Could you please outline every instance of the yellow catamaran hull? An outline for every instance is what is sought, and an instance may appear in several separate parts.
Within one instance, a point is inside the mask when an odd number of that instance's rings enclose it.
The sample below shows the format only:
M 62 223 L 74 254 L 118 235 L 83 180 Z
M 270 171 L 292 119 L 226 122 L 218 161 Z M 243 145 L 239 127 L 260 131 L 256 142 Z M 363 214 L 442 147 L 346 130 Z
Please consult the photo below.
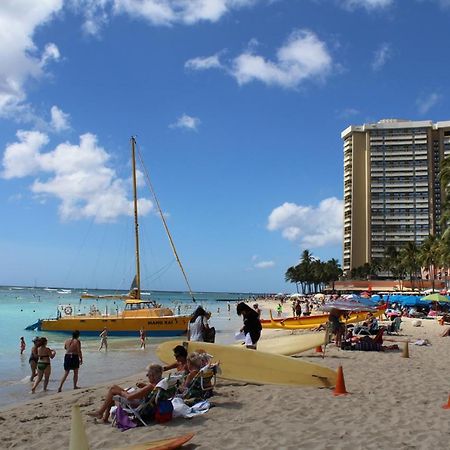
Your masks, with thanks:
M 75 330 L 79 330 L 82 335 L 97 335 L 106 327 L 109 335 L 114 336 L 124 336 L 131 335 L 136 336 L 140 329 L 145 330 L 147 336 L 161 337 L 172 336 L 180 336 L 186 334 L 188 324 L 190 317 L 184 316 L 146 317 L 135 317 L 137 318 L 115 316 L 85 317 L 78 317 L 64 317 L 57 319 L 53 319 L 41 320 L 36 329 L 44 331 L 60 332 L 71 333 Z

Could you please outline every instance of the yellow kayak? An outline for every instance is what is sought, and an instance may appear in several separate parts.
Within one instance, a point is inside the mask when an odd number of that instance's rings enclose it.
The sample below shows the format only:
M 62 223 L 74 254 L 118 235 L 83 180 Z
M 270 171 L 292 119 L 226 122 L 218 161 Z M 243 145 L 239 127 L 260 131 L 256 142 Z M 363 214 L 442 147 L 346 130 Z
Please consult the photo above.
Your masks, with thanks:
M 278 329 L 299 330 L 303 330 L 315 328 L 321 325 L 325 325 L 328 321 L 328 315 L 311 316 L 295 319 L 291 318 L 284 320 L 274 320 L 271 313 L 271 320 L 262 321 L 262 327 L 268 329 Z M 346 324 L 356 323 L 364 321 L 367 316 L 367 312 L 355 312 L 350 314 L 347 319 L 341 318 L 342 321 Z M 381 317 L 384 313 L 386 309 L 380 309 L 372 313 L 374 317 Z

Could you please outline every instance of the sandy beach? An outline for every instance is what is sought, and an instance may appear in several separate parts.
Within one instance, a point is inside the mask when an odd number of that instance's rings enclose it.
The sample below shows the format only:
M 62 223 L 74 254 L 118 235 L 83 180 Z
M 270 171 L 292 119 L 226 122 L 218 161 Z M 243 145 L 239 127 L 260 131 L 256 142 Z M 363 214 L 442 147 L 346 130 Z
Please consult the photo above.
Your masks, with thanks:
M 335 397 L 330 389 L 255 385 L 219 380 L 215 395 L 211 400 L 214 406 L 207 414 L 189 420 L 178 418 L 164 425 L 153 425 L 122 432 L 108 425 L 95 423 L 86 413 L 98 407 L 109 383 L 59 394 L 52 392 L 37 395 L 20 405 L 0 410 L 1 448 L 52 449 L 68 448 L 69 442 L 71 406 L 76 403 L 80 405 L 92 449 L 106 449 L 193 432 L 197 433 L 186 449 L 294 449 L 298 448 L 319 449 L 378 449 L 382 448 L 413 449 L 446 448 L 448 444 L 448 426 L 450 411 L 440 408 L 447 401 L 450 390 L 450 378 L 447 373 L 450 350 L 449 339 L 438 336 L 445 329 L 433 320 L 422 320 L 422 327 L 413 327 L 410 319 L 405 318 L 400 336 L 388 336 L 391 340 L 401 341 L 410 340 L 410 359 L 402 358 L 402 352 L 371 352 L 343 351 L 329 345 L 324 359 L 312 350 L 300 355 L 302 359 L 335 368 L 343 365 L 346 385 L 350 395 Z M 144 380 L 144 372 L 115 382 L 124 386 L 132 385 L 139 379 Z M 264 339 L 275 338 L 286 331 L 263 332 Z M 420 347 L 412 343 L 418 338 L 430 340 L 431 345 Z

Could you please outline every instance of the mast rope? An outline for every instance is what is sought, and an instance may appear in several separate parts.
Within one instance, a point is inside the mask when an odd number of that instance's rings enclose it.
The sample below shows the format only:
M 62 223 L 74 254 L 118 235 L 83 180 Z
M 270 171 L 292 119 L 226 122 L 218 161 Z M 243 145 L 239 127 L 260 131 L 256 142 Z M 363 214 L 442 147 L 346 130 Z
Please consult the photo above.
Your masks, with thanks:
M 145 179 L 154 199 L 156 205 L 160 216 L 171 246 L 173 252 L 176 260 L 181 270 L 188 289 L 193 302 L 197 302 L 196 301 L 185 271 L 177 252 L 175 245 L 159 203 L 157 196 L 152 184 L 147 170 L 142 157 L 139 144 L 137 146 L 137 154 L 142 168 L 144 173 Z

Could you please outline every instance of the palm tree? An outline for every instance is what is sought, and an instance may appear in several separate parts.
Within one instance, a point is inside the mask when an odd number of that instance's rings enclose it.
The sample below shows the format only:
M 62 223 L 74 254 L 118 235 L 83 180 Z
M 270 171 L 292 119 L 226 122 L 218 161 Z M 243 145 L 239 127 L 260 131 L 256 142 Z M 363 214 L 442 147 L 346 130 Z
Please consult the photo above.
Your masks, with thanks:
M 288 282 L 295 283 L 296 285 L 296 289 L 297 293 L 299 292 L 298 285 L 300 281 L 298 277 L 298 271 L 297 266 L 293 266 L 288 268 L 285 274 L 285 281 Z
M 412 289 L 414 289 L 414 282 L 420 269 L 419 259 L 418 261 L 419 250 L 415 242 L 408 242 L 404 248 L 400 252 L 400 258 L 401 262 L 404 266 L 409 275 Z
M 434 235 L 429 235 L 423 242 L 420 249 L 420 256 L 419 256 L 423 266 L 428 268 L 428 271 L 431 277 L 432 285 L 432 289 L 434 293 L 435 287 L 435 273 L 436 267 L 440 260 L 440 249 L 439 242 L 438 238 Z
M 443 201 L 441 205 L 441 217 L 440 221 L 441 229 L 441 235 L 443 236 L 448 233 L 448 225 L 450 222 L 450 156 L 446 156 L 441 162 L 439 175 L 441 187 L 441 197 Z
M 337 259 L 332 258 L 326 262 L 325 269 L 325 270 L 327 274 L 327 282 L 331 282 L 332 284 L 332 289 L 334 292 L 335 286 L 335 282 L 342 276 L 343 272 Z
M 382 261 L 382 266 L 387 272 L 389 278 L 389 273 L 393 273 L 396 269 L 397 264 L 398 266 L 398 261 L 399 257 L 397 248 L 395 246 L 391 245 L 387 247 L 385 251 L 385 255 Z

